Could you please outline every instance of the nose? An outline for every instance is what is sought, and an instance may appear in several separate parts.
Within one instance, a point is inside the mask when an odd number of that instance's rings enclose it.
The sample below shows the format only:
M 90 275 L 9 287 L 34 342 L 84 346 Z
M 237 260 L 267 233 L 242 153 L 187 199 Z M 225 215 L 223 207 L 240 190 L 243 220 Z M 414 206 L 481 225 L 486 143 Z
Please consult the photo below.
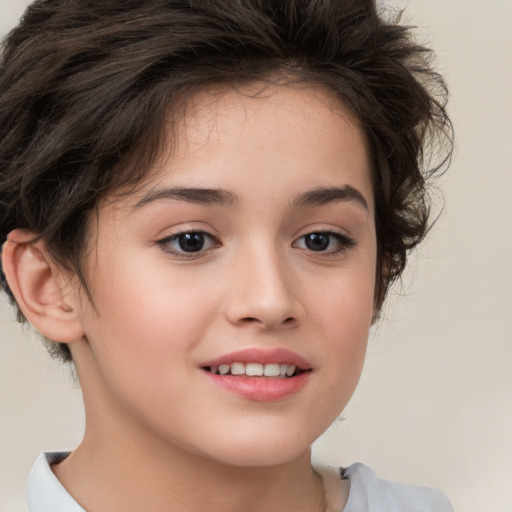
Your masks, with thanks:
M 290 264 L 274 250 L 261 251 L 240 255 L 239 261 L 233 263 L 230 280 L 227 284 L 229 297 L 226 312 L 229 322 L 237 326 L 250 325 L 267 330 L 283 327 L 291 327 L 300 324 L 304 317 L 305 311 L 298 292 L 298 284 L 294 278 Z

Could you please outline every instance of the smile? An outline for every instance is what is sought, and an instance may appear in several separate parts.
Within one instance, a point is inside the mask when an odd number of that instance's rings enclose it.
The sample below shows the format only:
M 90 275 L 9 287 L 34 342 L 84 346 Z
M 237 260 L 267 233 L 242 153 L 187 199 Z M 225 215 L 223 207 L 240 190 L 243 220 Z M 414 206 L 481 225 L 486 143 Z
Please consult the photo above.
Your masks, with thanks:
M 222 364 L 218 366 L 212 366 L 205 368 L 213 374 L 222 375 L 231 375 L 238 376 L 259 377 L 288 378 L 301 372 L 296 365 L 284 363 L 276 363 L 264 364 L 252 362 L 250 363 L 235 362 L 231 364 Z
M 284 349 L 265 350 L 257 349 L 248 349 L 232 353 L 202 364 L 201 368 L 211 382 L 227 391 L 249 400 L 261 402 L 271 402 L 290 398 L 300 392 L 308 382 L 313 370 L 310 364 L 303 358 L 294 352 Z

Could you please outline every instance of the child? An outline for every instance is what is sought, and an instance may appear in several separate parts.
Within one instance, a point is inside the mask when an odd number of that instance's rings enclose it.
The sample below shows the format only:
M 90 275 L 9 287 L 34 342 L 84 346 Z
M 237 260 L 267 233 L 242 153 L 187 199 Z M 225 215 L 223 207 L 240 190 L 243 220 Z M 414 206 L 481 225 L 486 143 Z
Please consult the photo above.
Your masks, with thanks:
M 429 142 L 450 138 L 450 124 L 444 109 L 444 83 L 428 65 L 429 51 L 411 41 L 409 30 L 378 18 L 374 1 L 332 0 L 151 0 L 37 0 L 5 43 L 0 71 L 0 189 L 3 286 L 23 318 L 40 331 L 53 354 L 75 365 L 85 401 L 86 429 L 82 443 L 74 452 L 41 454 L 28 479 L 31 511 L 253 511 L 336 512 L 449 511 L 449 502 L 437 491 L 380 481 L 370 469 L 359 463 L 336 471 L 310 467 L 310 446 L 342 412 L 358 383 L 370 327 L 378 315 L 388 289 L 404 268 L 407 252 L 423 239 L 428 223 L 428 206 L 423 153 Z

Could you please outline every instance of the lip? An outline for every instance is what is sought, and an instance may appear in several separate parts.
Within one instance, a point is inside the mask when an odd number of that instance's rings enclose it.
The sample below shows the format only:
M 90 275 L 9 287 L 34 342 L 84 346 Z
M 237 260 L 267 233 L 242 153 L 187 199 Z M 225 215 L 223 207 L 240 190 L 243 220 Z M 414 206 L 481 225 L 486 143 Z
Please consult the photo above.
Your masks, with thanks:
M 304 371 L 312 369 L 310 363 L 305 359 L 296 353 L 289 350 L 280 348 L 268 350 L 252 348 L 250 349 L 245 349 L 233 352 L 205 362 L 199 366 L 204 367 L 219 366 L 222 364 L 230 364 L 238 362 L 245 363 L 273 364 L 278 363 L 285 363 L 293 365 Z
M 246 399 L 259 402 L 273 402 L 287 399 L 299 393 L 307 383 L 311 375 L 311 372 L 305 372 L 293 377 L 281 379 L 274 378 L 254 377 L 247 377 L 227 375 L 223 376 L 206 371 L 202 371 L 210 381 L 226 390 Z
M 291 398 L 302 390 L 309 380 L 312 368 L 308 361 L 294 352 L 284 349 L 263 350 L 259 349 L 245 349 L 224 355 L 218 358 L 205 362 L 200 365 L 206 377 L 213 383 L 228 391 L 246 399 L 261 402 L 273 402 Z M 275 378 L 221 375 L 215 374 L 203 369 L 207 367 L 216 366 L 223 364 L 231 364 L 236 362 L 247 363 L 253 362 L 262 364 L 285 363 L 295 366 L 303 372 L 295 376 L 287 378 Z

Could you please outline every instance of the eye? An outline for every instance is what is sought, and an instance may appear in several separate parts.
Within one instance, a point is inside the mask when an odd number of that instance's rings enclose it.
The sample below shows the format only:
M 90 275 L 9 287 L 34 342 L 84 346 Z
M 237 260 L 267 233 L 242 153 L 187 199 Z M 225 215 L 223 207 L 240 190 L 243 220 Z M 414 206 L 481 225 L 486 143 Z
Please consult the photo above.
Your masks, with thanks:
M 176 234 L 158 241 L 158 244 L 162 246 L 166 252 L 177 254 L 190 254 L 203 252 L 218 245 L 218 241 L 211 235 L 205 232 L 199 231 L 191 231 Z
M 347 236 L 340 233 L 329 231 L 325 231 L 323 232 L 314 232 L 306 234 L 297 240 L 294 244 L 295 247 L 315 252 L 323 252 L 331 254 L 335 254 L 341 251 L 344 251 L 355 245 L 355 241 Z

